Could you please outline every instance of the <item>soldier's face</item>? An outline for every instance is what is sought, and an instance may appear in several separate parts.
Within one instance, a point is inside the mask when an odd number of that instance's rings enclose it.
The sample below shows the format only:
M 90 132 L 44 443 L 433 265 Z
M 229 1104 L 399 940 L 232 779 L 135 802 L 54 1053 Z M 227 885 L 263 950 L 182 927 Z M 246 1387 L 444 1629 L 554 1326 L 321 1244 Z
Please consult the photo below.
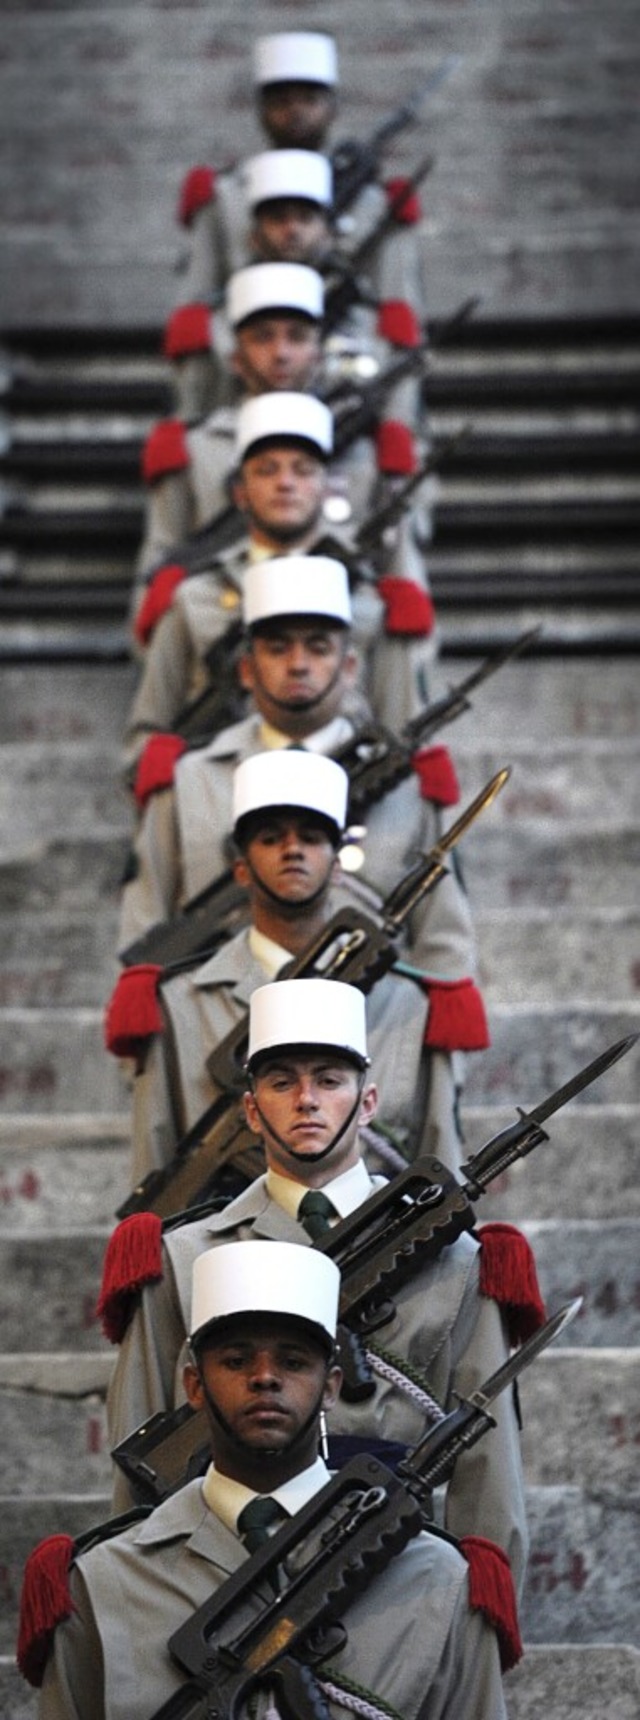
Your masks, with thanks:
M 262 450 L 245 458 L 235 492 L 236 503 L 248 516 L 254 532 L 279 545 L 293 544 L 307 535 L 320 517 L 326 486 L 326 473 L 322 461 L 302 446 L 283 446 Z
M 329 247 L 330 239 L 328 219 L 322 208 L 306 199 L 294 197 L 288 198 L 283 197 L 263 202 L 254 213 L 253 238 L 255 252 L 264 260 L 320 264 Z
M 289 81 L 267 85 L 261 93 L 260 106 L 262 124 L 275 147 L 303 148 L 314 150 L 321 149 L 335 110 L 335 96 L 327 86 L 300 81 Z
M 313 821 L 312 815 L 288 813 L 265 815 L 263 821 L 255 827 L 241 860 L 235 868 L 238 881 L 251 889 L 258 898 L 271 903 L 274 899 L 285 908 L 300 909 L 316 899 L 329 884 L 335 861 L 335 851 L 325 825 Z
M 369 1082 L 362 1090 L 362 1077 L 353 1064 L 330 1052 L 305 1055 L 283 1053 L 280 1059 L 267 1062 L 257 1070 L 252 1092 L 245 1095 L 246 1116 L 251 1129 L 262 1136 L 268 1165 L 286 1175 L 299 1177 L 311 1186 L 328 1180 L 359 1161 L 358 1126 L 370 1120 L 376 1109 L 376 1088 Z
M 237 331 L 235 367 L 250 394 L 281 390 L 303 391 L 312 380 L 320 361 L 321 347 L 319 326 L 308 318 L 300 315 L 273 314 L 256 317 Z
M 335 1400 L 340 1380 L 339 1370 L 328 1365 L 324 1349 L 295 1322 L 253 1314 L 250 1320 L 236 1319 L 228 1336 L 208 1343 L 200 1356 L 199 1369 L 185 1369 L 185 1384 L 192 1407 L 208 1406 L 215 1465 L 232 1478 L 242 1480 L 253 1457 L 285 1458 L 293 1447 L 291 1473 L 313 1461 L 317 1448 L 317 1418 L 321 1407 L 329 1408 Z
M 251 650 L 242 661 L 240 668 L 242 683 L 252 694 L 262 716 L 277 729 L 295 739 L 322 727 L 338 713 L 346 693 L 354 683 L 357 661 L 345 629 L 311 621 L 285 623 L 275 629 L 254 636 Z

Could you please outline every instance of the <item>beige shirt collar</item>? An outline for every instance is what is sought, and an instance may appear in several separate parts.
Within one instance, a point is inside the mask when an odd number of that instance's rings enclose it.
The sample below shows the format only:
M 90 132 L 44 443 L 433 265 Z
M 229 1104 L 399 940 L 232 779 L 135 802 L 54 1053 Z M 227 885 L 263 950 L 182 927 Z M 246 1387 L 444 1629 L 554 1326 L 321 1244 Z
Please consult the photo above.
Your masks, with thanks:
M 207 1470 L 202 1483 L 203 1496 L 208 1507 L 232 1533 L 237 1534 L 237 1520 L 242 1510 L 248 1502 L 257 1496 L 251 1489 L 221 1473 L 211 1464 Z M 328 1482 L 330 1475 L 322 1459 L 318 1457 L 314 1464 L 269 1493 L 292 1516 Z

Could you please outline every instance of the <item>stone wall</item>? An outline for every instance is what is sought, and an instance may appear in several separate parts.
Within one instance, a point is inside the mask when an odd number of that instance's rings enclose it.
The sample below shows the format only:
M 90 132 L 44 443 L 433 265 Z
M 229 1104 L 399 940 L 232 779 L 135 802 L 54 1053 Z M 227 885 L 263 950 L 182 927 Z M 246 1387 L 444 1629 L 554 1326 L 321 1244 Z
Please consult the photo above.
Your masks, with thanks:
M 271 28 L 327 27 L 339 37 L 344 96 L 339 132 L 363 133 L 446 55 L 459 56 L 451 74 L 425 108 L 424 125 L 404 140 L 395 161 L 407 167 L 432 146 L 438 162 L 425 188 L 424 238 L 433 313 L 445 312 L 470 292 L 482 294 L 484 314 L 624 312 L 636 309 L 640 235 L 637 184 L 640 137 L 638 0 L 447 0 L 351 0 L 351 4 L 258 0 L 163 0 L 125 5 L 97 0 L 5 0 L 0 48 L 0 193 L 4 242 L 0 323 L 155 323 L 171 306 L 182 241 L 173 214 L 182 174 L 196 162 L 223 163 L 263 145 L 254 120 L 249 66 L 252 34 Z

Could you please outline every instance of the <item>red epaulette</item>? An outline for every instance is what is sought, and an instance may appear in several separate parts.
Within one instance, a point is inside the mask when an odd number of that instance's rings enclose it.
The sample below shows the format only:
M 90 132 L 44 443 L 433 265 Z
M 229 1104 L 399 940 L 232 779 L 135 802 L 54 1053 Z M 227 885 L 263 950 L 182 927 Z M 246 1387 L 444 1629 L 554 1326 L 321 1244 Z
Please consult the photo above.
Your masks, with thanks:
M 187 749 L 187 743 L 182 736 L 166 733 L 160 733 L 151 736 L 147 742 L 138 762 L 134 784 L 134 796 L 139 805 L 143 808 L 152 795 L 171 786 L 173 782 L 176 765 Z
M 394 210 L 394 220 L 399 223 L 409 225 L 417 223 L 420 219 L 422 212 L 420 200 L 417 191 L 410 189 L 411 180 L 406 176 L 395 176 L 385 182 L 384 189 L 390 204 L 394 203 L 397 198 L 398 203 Z M 402 198 L 401 193 L 406 186 L 407 192 L 406 197 Z
M 480 1293 L 498 1303 L 505 1316 L 509 1341 L 512 1347 L 516 1347 L 539 1329 L 545 1319 L 545 1308 L 538 1280 L 535 1258 L 528 1240 L 515 1226 L 500 1222 L 491 1222 L 482 1226 L 477 1234 L 481 1246 L 480 1269 Z
M 472 977 L 464 977 L 458 980 L 444 980 L 429 977 L 423 982 L 430 1002 L 424 1042 L 429 1049 L 446 1052 L 484 1050 L 490 1045 L 490 1038 L 484 1003 L 478 987 Z
M 497 1635 L 502 1672 L 506 1672 L 517 1664 L 523 1653 L 523 1649 L 518 1618 L 517 1603 L 510 1564 L 506 1553 L 493 1541 L 478 1536 L 465 1536 L 457 1543 L 468 1564 L 469 1603 L 471 1610 L 483 1612 Z
M 169 474 L 183 470 L 190 465 L 191 460 L 184 423 L 178 419 L 167 419 L 156 425 L 151 431 L 144 444 L 141 460 L 141 474 L 144 482 L 151 483 Z
M 377 581 L 377 588 L 385 606 L 384 628 L 387 634 L 402 634 L 411 636 L 426 637 L 432 632 L 435 624 L 435 612 L 431 596 L 415 582 L 391 574 Z
M 196 213 L 203 207 L 215 200 L 217 181 L 217 174 L 213 168 L 203 165 L 192 168 L 186 175 L 181 186 L 177 211 L 177 218 L 180 224 L 188 227 Z
M 376 458 L 379 472 L 394 476 L 411 476 L 418 468 L 418 461 L 414 438 L 410 428 L 400 420 L 384 419 L 376 426 L 375 437 Z
M 160 1281 L 163 1275 L 162 1252 L 162 1220 L 153 1212 L 138 1212 L 122 1220 L 109 1239 L 105 1253 L 101 1285 L 97 1306 L 97 1311 L 105 1337 L 114 1344 L 120 1343 L 124 1337 L 142 1290 L 148 1285 Z
M 141 645 L 148 645 L 157 625 L 172 604 L 175 592 L 186 576 L 187 570 L 183 564 L 175 563 L 168 563 L 155 573 L 149 584 L 133 624 L 134 635 Z
M 437 745 L 420 749 L 412 757 L 412 767 L 418 778 L 422 797 L 442 806 L 450 806 L 458 804 L 460 797 L 460 788 L 454 764 L 448 749 L 445 745 Z
M 208 305 L 201 303 L 192 303 L 177 308 L 170 316 L 165 327 L 163 339 L 163 352 L 165 357 L 171 360 L 176 360 L 198 353 L 211 351 L 213 346 L 213 315 Z
M 20 1601 L 19 1626 L 16 1658 L 24 1678 L 35 1688 L 41 1687 L 53 1637 L 57 1626 L 73 1613 L 73 1605 L 69 1580 L 70 1569 L 77 1556 L 102 1541 L 112 1539 L 136 1522 L 148 1516 L 152 1506 L 137 1507 L 86 1532 L 76 1539 L 64 1534 L 51 1535 L 33 1549 L 25 1564 Z
M 158 964 L 146 963 L 134 965 L 123 970 L 117 981 L 105 1010 L 104 1025 L 104 1040 L 107 1051 L 118 1057 L 131 1057 L 139 1059 L 152 1037 L 163 1031 L 163 1019 L 158 1002 L 158 985 L 164 969 Z
M 422 343 L 422 333 L 414 311 L 406 300 L 385 300 L 378 306 L 377 333 L 395 346 L 406 348 L 418 348 Z

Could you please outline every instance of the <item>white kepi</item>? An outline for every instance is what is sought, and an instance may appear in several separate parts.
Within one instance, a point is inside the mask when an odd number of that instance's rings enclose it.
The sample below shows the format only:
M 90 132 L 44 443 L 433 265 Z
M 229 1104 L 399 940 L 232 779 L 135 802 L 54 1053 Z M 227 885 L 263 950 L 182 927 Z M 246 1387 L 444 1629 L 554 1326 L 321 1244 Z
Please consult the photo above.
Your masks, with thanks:
M 241 820 L 251 814 L 280 807 L 298 808 L 320 814 L 334 826 L 339 838 L 345 827 L 349 782 L 346 772 L 336 761 L 323 755 L 286 748 L 253 755 L 242 761 L 235 769 L 233 781 L 233 827 L 235 832 Z
M 251 1240 L 243 1243 L 233 1242 L 209 1249 L 196 1258 L 193 1268 L 190 1342 L 197 1348 L 206 1332 L 214 1334 L 217 1323 L 241 1315 L 268 1314 L 286 1316 L 304 1322 L 331 1352 L 335 1343 L 340 1285 L 340 1270 L 331 1259 L 309 1247 L 289 1242 Z
M 283 390 L 261 394 L 243 401 L 238 411 L 236 434 L 235 459 L 239 463 L 266 441 L 290 440 L 307 442 L 320 457 L 326 458 L 331 454 L 333 446 L 333 419 L 329 408 L 316 397 L 296 391 Z
M 309 31 L 275 33 L 258 38 L 254 46 L 254 83 L 260 87 L 274 83 L 289 82 L 309 82 L 332 87 L 338 82 L 337 50 L 334 39 L 326 34 Z
M 279 262 L 262 262 L 238 270 L 230 277 L 226 294 L 226 306 L 229 323 L 235 328 L 254 315 L 270 311 L 296 312 L 318 322 L 322 319 L 324 304 L 324 288 L 322 278 L 317 271 L 303 264 Z
M 243 165 L 242 180 L 246 202 L 249 209 L 254 210 L 262 203 L 280 199 L 301 199 L 327 209 L 331 206 L 333 197 L 333 173 L 330 159 L 319 152 L 300 149 L 280 149 L 263 151 L 248 159 Z
M 278 617 L 314 615 L 346 627 L 351 625 L 351 604 L 347 571 L 343 564 L 330 557 L 295 555 L 275 558 L 249 565 L 245 574 L 242 597 L 243 622 L 246 628 L 253 628 Z
M 339 981 L 314 978 L 276 981 L 258 988 L 251 994 L 248 1057 L 249 1069 L 267 1053 L 304 1046 L 332 1049 L 352 1059 L 362 1068 L 368 1065 L 364 994 L 355 987 Z

